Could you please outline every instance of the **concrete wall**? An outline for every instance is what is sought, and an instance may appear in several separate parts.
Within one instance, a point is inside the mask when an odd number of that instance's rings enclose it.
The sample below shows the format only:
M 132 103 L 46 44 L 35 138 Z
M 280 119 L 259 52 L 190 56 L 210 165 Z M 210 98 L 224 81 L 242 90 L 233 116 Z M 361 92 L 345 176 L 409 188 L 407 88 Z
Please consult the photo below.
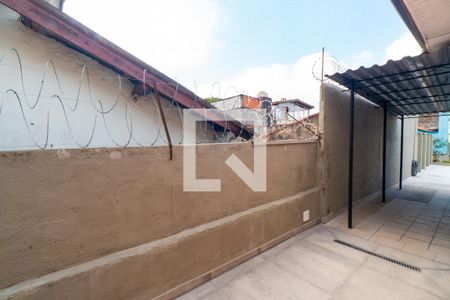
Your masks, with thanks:
M 243 108 L 243 97 L 240 95 L 234 97 L 233 98 L 221 100 L 216 102 L 212 103 L 217 109 L 228 110 Z
M 182 290 L 204 281 L 240 261 L 258 253 L 281 239 L 317 222 L 319 218 L 318 147 L 316 142 L 274 144 L 268 145 L 268 192 L 253 192 L 224 162 L 233 152 L 247 165 L 252 166 L 253 149 L 251 143 L 197 145 L 197 178 L 222 178 L 222 191 L 207 193 L 182 192 L 182 148 L 174 147 L 174 160 L 168 161 L 168 147 L 155 147 L 120 149 L 88 149 L 12 152 L 0 152 L 0 213 L 0 298 L 53 299 L 73 298 L 94 299 L 119 299 L 139 297 L 148 299 L 164 293 L 172 296 Z M 310 222 L 303 222 L 302 212 L 310 209 Z
M 350 97 L 349 92 L 343 92 L 341 88 L 326 84 L 324 88 L 324 95 L 321 105 L 321 129 L 324 135 L 322 144 L 324 171 L 324 182 L 323 215 L 330 215 L 347 206 L 348 189 L 349 125 L 349 107 Z M 354 199 L 362 201 L 379 195 L 382 187 L 382 154 L 383 132 L 383 110 L 357 95 L 355 107 L 354 154 Z M 387 187 L 397 184 L 399 180 L 400 134 L 400 121 L 394 116 L 389 114 L 387 128 Z M 411 175 L 411 164 L 414 153 L 414 138 L 416 130 L 416 119 L 406 119 L 405 125 L 404 163 L 403 172 L 405 179 Z
M 134 97 L 132 94 L 134 86 L 128 79 L 119 77 L 115 72 L 84 55 L 67 47 L 54 39 L 48 38 L 24 26 L 18 19 L 17 14 L 0 4 L 0 151 L 39 149 L 36 143 L 42 148 L 45 143 L 48 129 L 48 139 L 47 148 L 79 148 L 78 144 L 84 145 L 88 143 L 93 132 L 92 140 L 88 146 L 95 147 L 140 146 L 162 145 L 167 144 L 161 121 L 153 97 Z M 182 141 L 182 113 L 173 101 L 162 98 L 163 105 L 173 143 L 177 144 Z M 204 129 L 197 133 L 199 141 L 214 141 L 213 131 L 210 126 L 204 124 Z M 59 101 L 54 95 L 61 97 L 63 105 Z M 97 112 L 102 110 L 111 112 L 104 114 Z M 13 91 L 17 92 L 18 100 Z M 67 118 L 63 115 L 65 110 Z
M 432 163 L 433 159 L 433 134 L 429 133 L 419 132 L 416 135 L 416 141 L 417 156 L 416 160 L 418 161 L 419 166 L 419 170 L 425 169 L 427 167 Z

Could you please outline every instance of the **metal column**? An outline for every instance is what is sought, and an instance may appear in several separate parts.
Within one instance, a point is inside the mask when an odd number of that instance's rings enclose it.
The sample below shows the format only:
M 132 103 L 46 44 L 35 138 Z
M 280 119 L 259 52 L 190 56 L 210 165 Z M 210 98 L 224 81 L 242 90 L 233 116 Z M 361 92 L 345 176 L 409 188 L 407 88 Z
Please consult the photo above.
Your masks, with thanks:
M 383 120 L 383 160 L 382 187 L 382 202 L 386 202 L 386 153 L 387 155 L 386 150 L 387 130 L 387 105 L 385 104 L 383 108 L 384 115 Z
M 402 114 L 401 119 L 401 128 L 400 147 L 400 166 L 399 185 L 399 189 L 402 189 L 403 171 L 403 164 L 404 146 L 404 114 Z
M 352 83 L 350 94 L 350 110 L 349 121 L 350 119 L 349 128 L 349 153 L 348 186 L 348 228 L 352 228 L 352 217 L 353 195 L 353 157 L 354 135 L 354 120 L 355 100 L 354 83 Z

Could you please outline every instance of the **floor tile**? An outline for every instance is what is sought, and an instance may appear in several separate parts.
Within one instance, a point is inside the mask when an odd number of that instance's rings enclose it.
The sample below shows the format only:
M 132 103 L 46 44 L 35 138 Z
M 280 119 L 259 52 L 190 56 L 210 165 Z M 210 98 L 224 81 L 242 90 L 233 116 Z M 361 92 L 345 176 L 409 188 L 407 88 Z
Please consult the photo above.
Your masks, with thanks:
M 326 224 L 316 226 L 290 239 L 184 295 L 179 299 L 264 299 L 407 299 L 450 299 L 450 187 L 446 189 L 446 182 L 436 175 L 431 180 L 426 177 L 427 172 L 435 172 L 432 166 L 420 173 L 419 177 L 406 179 L 403 191 L 396 191 L 392 200 L 376 211 L 366 209 L 371 213 L 364 219 L 359 219 L 352 230 L 346 227 L 347 215 L 341 214 Z M 335 242 L 336 238 L 359 247 L 421 268 L 421 273 L 367 253 Z M 359 208 L 354 208 L 357 214 Z
M 405 283 L 392 277 L 385 273 L 381 273 L 371 269 L 363 267 L 357 270 L 346 284 L 342 288 L 339 292 L 335 294 L 334 299 L 358 299 L 356 300 L 364 299 L 366 300 L 373 299 L 439 299 L 439 297 L 428 292 Z

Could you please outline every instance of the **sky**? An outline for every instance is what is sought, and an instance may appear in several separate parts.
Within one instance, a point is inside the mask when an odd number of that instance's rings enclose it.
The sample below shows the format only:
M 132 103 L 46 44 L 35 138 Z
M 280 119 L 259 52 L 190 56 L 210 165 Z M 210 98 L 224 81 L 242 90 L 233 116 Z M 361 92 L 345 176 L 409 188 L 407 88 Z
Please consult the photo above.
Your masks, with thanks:
M 264 90 L 275 100 L 282 98 L 299 98 L 316 106 L 317 112 L 319 101 L 319 82 L 312 76 L 319 72 L 321 48 L 326 47 L 326 73 L 333 73 L 339 69 L 352 68 L 382 64 L 389 59 L 399 59 L 404 56 L 420 54 L 420 48 L 406 27 L 389 0 L 186 0 L 65 0 L 64 12 L 160 71 L 171 77 L 203 97 L 216 97 L 223 98 L 243 93 L 255 96 L 259 91 Z

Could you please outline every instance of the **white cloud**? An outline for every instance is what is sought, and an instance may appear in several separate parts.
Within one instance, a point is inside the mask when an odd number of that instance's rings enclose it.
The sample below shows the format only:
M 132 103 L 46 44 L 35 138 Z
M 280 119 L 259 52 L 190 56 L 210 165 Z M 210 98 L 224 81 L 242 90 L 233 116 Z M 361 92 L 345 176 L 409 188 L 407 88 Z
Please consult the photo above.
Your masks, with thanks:
M 215 36 L 221 19 L 221 12 L 215 0 L 197 0 L 193 1 L 177 0 L 129 0 L 125 1 L 109 0 L 71 0 L 65 2 L 64 11 L 87 26 L 149 64 L 169 75 L 182 73 L 207 64 L 211 54 L 218 44 L 218 40 Z
M 320 61 L 321 53 L 314 53 L 302 57 L 292 65 L 274 64 L 266 66 L 257 66 L 249 68 L 228 80 L 221 81 L 217 83 L 199 86 L 198 89 L 194 88 L 201 97 L 219 97 L 223 98 L 241 93 L 247 94 L 255 96 L 259 91 L 264 90 L 275 100 L 282 98 L 299 98 L 315 106 L 314 112 L 319 110 L 319 92 L 320 84 L 318 80 L 314 78 L 312 70 L 316 61 Z M 336 61 L 340 67 L 344 69 L 349 67 L 353 69 L 363 66 L 369 67 L 376 63 L 383 64 L 389 59 L 399 59 L 408 55 L 416 55 L 420 54 L 421 50 L 411 34 L 407 33 L 387 46 L 384 52 L 384 57 L 382 61 L 377 62 L 373 52 L 366 50 L 357 53 L 352 56 L 350 62 Z M 325 74 L 332 74 L 338 71 L 335 66 L 332 59 L 326 59 L 325 70 Z M 315 69 L 320 68 L 320 62 Z
M 364 50 L 360 52 L 354 55 L 353 54 L 351 65 L 350 67 L 353 69 L 359 68 L 361 66 L 369 66 L 373 64 L 374 60 L 374 55 L 372 52 L 367 50 Z
M 215 0 L 197 0 L 193 1 L 177 0 L 130 0 L 126 1 L 108 0 L 68 0 L 65 5 L 66 12 L 94 30 L 168 75 L 177 74 L 186 78 L 186 74 L 194 75 L 192 70 L 199 70 L 210 62 L 211 55 L 220 44 L 217 32 L 220 26 L 227 22 L 227 17 Z M 311 73 L 316 61 L 320 60 L 321 53 L 313 53 L 300 58 L 292 65 L 275 63 L 270 65 L 256 66 L 247 69 L 226 80 L 216 83 L 202 84 L 197 87 L 183 79 L 180 81 L 203 97 L 225 97 L 243 93 L 256 96 L 259 91 L 264 90 L 275 100 L 282 98 L 299 98 L 316 106 L 315 111 L 319 110 L 319 82 Z M 388 59 L 399 59 L 407 55 L 416 55 L 420 53 L 420 48 L 409 32 L 393 42 L 385 49 L 383 61 L 377 63 L 382 64 Z M 353 68 L 364 66 L 370 66 L 376 62 L 375 54 L 367 49 L 351 56 L 350 62 L 339 62 L 343 66 Z M 325 73 L 331 74 L 337 71 L 332 62 L 327 62 Z M 315 71 L 320 73 L 320 69 Z
M 395 60 L 401 59 L 406 56 L 413 56 L 421 54 L 421 49 L 419 45 L 414 38 L 411 33 L 408 32 L 398 39 L 396 40 L 387 47 L 385 51 L 385 55 L 383 63 L 390 59 Z
M 256 66 L 250 68 L 228 80 L 218 82 L 199 86 L 197 91 L 200 96 L 205 97 L 219 97 L 223 98 L 242 93 L 256 96 L 258 92 L 263 90 L 267 92 L 274 101 L 283 98 L 299 98 L 315 106 L 315 112 L 319 107 L 319 81 L 313 77 L 312 70 L 315 62 L 319 60 L 321 56 L 320 52 L 301 57 L 294 65 L 274 64 L 267 66 Z

